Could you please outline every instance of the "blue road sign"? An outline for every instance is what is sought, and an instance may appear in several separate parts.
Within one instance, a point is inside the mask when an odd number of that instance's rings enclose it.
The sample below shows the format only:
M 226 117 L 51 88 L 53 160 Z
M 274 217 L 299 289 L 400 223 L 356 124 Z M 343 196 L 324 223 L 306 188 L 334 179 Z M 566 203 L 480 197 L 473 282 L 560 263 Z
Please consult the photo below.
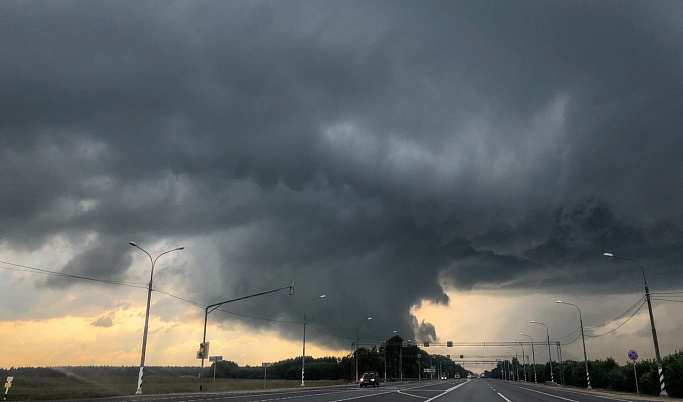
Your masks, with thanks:
M 638 353 L 634 350 L 629 350 L 628 355 L 629 359 L 635 361 L 638 359 Z

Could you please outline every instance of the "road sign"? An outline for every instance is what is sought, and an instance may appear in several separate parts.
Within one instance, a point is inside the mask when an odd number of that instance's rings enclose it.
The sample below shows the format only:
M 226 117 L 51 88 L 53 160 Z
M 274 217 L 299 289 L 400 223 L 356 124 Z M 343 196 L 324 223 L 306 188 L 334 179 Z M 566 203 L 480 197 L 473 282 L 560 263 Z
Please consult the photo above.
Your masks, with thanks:
M 629 359 L 633 361 L 636 361 L 638 358 L 638 353 L 634 350 L 629 350 L 628 355 Z
M 271 363 L 262 363 L 262 367 L 270 367 L 271 365 Z
M 224 360 L 222 356 L 210 356 L 209 359 L 210 362 L 215 362 Z
M 433 368 L 425 368 L 424 371 L 426 373 L 434 373 L 437 371 Z

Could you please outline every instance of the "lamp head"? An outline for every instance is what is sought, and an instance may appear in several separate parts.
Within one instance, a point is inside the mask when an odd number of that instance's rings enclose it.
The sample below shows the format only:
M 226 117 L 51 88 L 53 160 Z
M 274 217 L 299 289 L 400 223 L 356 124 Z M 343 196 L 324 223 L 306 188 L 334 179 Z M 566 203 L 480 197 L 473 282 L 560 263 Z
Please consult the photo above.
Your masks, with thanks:
M 565 303 L 562 301 L 558 301 L 560 300 L 556 301 L 556 303 Z
M 184 247 L 178 247 L 174 250 L 184 250 Z
M 324 294 L 320 296 L 320 298 L 324 298 L 327 296 Z
M 132 246 L 137 247 L 137 244 L 135 242 L 131 241 L 129 241 L 129 244 Z
M 609 257 L 613 257 L 615 256 L 611 253 L 606 253 L 608 252 L 604 253 L 603 252 L 603 256 Z

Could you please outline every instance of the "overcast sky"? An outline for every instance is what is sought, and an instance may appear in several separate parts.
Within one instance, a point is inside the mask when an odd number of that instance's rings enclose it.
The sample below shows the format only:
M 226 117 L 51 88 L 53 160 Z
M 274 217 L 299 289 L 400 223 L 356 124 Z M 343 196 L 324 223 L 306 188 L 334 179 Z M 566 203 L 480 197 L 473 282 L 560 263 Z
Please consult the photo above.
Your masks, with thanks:
M 159 258 L 154 283 L 166 292 L 204 305 L 296 283 L 295 295 L 273 294 L 230 306 L 230 311 L 267 320 L 215 313 L 210 320 L 255 331 L 271 331 L 284 341 L 300 339 L 302 314 L 306 308 L 318 329 L 311 341 L 331 350 L 348 349 L 358 322 L 371 314 L 374 323 L 360 327 L 364 337 L 383 340 L 396 329 L 407 339 L 442 341 L 456 337 L 415 311 L 460 306 L 457 295 L 538 296 L 545 302 L 561 294 L 585 301 L 584 312 L 595 326 L 621 314 L 642 295 L 642 277 L 637 265 L 602 257 L 606 250 L 641 262 L 653 291 L 677 291 L 683 287 L 683 134 L 683 4 L 679 1 L 497 1 L 148 1 L 140 2 L 2 1 L 0 5 L 0 260 L 87 277 L 145 284 L 149 278 L 149 259 L 127 243 L 132 240 L 154 255 L 181 245 L 186 249 Z M 0 321 L 56 320 L 76 315 L 97 316 L 92 326 L 115 327 L 110 311 L 123 306 L 145 306 L 145 290 L 2 270 Z M 162 321 L 202 320 L 203 310 L 156 292 L 152 314 Z M 501 340 L 505 314 L 481 309 L 476 318 L 490 329 L 469 336 L 470 340 Z M 524 320 L 551 314 L 528 299 L 514 314 Z M 683 334 L 680 324 L 660 334 L 669 354 Z M 137 355 L 142 321 L 137 314 L 135 344 L 125 347 Z M 668 309 L 678 315 L 657 320 L 681 322 L 679 303 Z M 569 333 L 576 325 L 557 322 Z M 305 302 L 324 293 L 326 301 Z M 0 366 L 33 363 L 11 360 Z M 201 331 L 188 335 L 195 344 Z

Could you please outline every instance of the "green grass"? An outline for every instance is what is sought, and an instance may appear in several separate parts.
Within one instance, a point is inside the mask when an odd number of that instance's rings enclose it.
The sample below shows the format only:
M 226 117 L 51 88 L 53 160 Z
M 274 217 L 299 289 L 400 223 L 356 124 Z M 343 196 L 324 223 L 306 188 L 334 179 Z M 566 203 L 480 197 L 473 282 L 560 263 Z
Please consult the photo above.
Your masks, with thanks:
M 134 395 L 137 384 L 137 378 L 106 377 L 93 378 L 73 377 L 51 377 L 19 378 L 15 377 L 8 395 L 8 400 L 50 400 L 95 398 Z M 143 386 L 143 394 L 152 394 L 190 393 L 199 391 L 199 378 L 190 376 L 176 377 L 146 376 Z M 246 390 L 260 390 L 264 389 L 264 380 L 220 379 L 207 378 L 202 380 L 204 392 L 220 392 Z M 288 380 L 266 380 L 265 389 L 300 388 L 300 381 Z M 329 386 L 346 384 L 345 380 L 322 380 L 318 381 L 306 380 L 306 387 Z

